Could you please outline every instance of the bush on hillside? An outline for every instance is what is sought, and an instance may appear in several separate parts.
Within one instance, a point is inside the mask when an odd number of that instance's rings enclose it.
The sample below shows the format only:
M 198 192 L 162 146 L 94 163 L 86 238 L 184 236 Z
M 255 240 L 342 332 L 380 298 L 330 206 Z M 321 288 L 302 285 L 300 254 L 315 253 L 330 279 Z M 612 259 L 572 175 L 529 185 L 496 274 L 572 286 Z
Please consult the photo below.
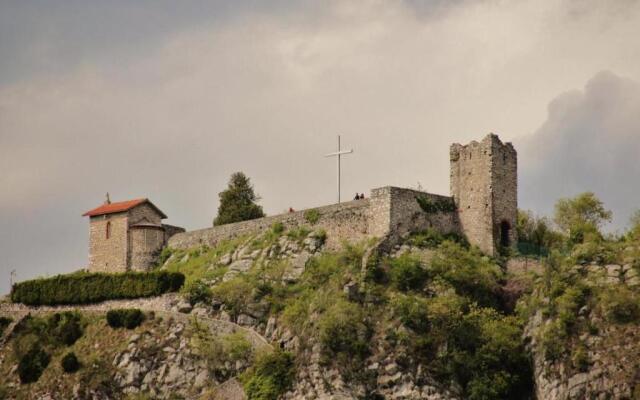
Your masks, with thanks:
M 186 298 L 192 306 L 197 303 L 201 303 L 210 301 L 212 297 L 212 292 L 210 287 L 206 283 L 199 279 L 189 283 L 185 288 L 186 294 Z
M 248 400 L 276 400 L 291 386 L 295 374 L 293 357 L 290 353 L 282 352 L 277 350 L 272 353 L 264 353 L 258 357 L 253 367 L 246 371 L 243 377 L 245 393 Z
M 640 320 L 640 308 L 638 295 L 627 288 L 627 287 L 621 286 L 606 291 L 602 297 L 602 302 L 607 318 L 614 323 L 624 324 L 636 322 Z
M 71 312 L 67 311 L 67 312 L 56 313 L 50 316 L 47 321 L 47 330 L 50 336 L 54 338 L 59 343 L 69 346 L 73 344 L 83 335 L 82 320 L 81 314 L 77 312 Z
M 246 310 L 249 304 L 254 299 L 254 288 L 252 284 L 241 277 L 237 277 L 235 278 L 217 285 L 212 289 L 213 298 L 214 298 L 224 304 L 231 316 L 235 318 Z
M 362 359 L 367 355 L 370 335 L 369 327 L 365 323 L 365 317 L 361 308 L 356 304 L 348 302 L 344 300 L 339 300 L 330 307 L 326 312 L 322 314 L 318 323 L 320 341 L 322 345 L 324 355 L 329 359 L 336 359 L 340 362 L 347 362 L 356 361 Z
M 25 384 L 35 382 L 38 380 L 50 362 L 50 357 L 39 345 L 35 344 L 20 359 L 18 365 L 18 373 L 21 383 Z
M 390 260 L 390 270 L 389 275 L 394 286 L 401 291 L 418 290 L 423 287 L 428 277 L 427 271 L 423 267 L 419 259 L 410 255 L 405 253 L 399 257 Z
M 124 327 L 127 329 L 133 329 L 137 327 L 142 323 L 144 319 L 144 315 L 140 309 L 116 309 L 112 310 L 109 310 L 106 315 L 107 323 L 113 328 L 119 328 Z
M 312 225 L 316 224 L 319 221 L 320 215 L 319 211 L 316 209 L 309 209 L 304 212 L 304 217 L 306 221 Z
M 68 352 L 61 360 L 61 365 L 64 371 L 68 373 L 72 373 L 77 371 L 80 367 L 80 364 L 74 352 Z
M 444 281 L 453 286 L 458 294 L 472 299 L 482 306 L 495 307 L 499 305 L 498 293 L 500 280 L 504 275 L 500 267 L 485 256 L 476 248 L 466 249 L 458 243 L 446 241 L 439 246 L 438 250 L 434 256 L 428 269 L 430 276 Z
M 25 281 L 14 285 L 11 294 L 11 302 L 31 305 L 87 304 L 106 300 L 134 298 L 156 296 L 167 292 L 176 291 L 183 285 L 185 277 L 181 272 L 154 271 L 152 272 L 130 272 L 114 274 L 98 273 L 78 273 L 66 275 L 60 275 L 50 278 Z

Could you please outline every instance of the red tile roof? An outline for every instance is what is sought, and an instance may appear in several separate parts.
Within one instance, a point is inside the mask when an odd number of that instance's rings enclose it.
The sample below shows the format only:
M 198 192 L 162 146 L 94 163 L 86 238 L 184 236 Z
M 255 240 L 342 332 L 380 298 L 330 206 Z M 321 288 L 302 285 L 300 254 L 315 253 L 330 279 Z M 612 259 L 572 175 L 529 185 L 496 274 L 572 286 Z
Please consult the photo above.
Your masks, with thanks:
M 135 207 L 144 203 L 148 203 L 164 218 L 168 218 L 165 214 L 146 198 L 145 198 L 131 200 L 118 202 L 113 202 L 108 204 L 104 204 L 83 214 L 83 216 L 88 216 L 90 217 L 127 211 Z

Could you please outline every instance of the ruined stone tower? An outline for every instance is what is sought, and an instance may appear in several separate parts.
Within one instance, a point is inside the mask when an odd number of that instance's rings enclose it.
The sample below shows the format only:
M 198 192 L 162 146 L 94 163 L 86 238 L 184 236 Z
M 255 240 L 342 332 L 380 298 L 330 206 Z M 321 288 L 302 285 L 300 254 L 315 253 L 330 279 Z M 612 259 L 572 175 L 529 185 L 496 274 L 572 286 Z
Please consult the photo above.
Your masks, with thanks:
M 517 238 L 515 229 L 517 213 L 517 153 L 511 143 L 502 143 L 497 135 L 489 134 L 480 142 L 473 141 L 467 145 L 453 144 L 450 149 L 451 179 L 450 177 L 451 193 L 457 206 L 462 233 L 466 235 L 469 241 L 488 254 L 495 254 L 497 248 L 515 246 Z

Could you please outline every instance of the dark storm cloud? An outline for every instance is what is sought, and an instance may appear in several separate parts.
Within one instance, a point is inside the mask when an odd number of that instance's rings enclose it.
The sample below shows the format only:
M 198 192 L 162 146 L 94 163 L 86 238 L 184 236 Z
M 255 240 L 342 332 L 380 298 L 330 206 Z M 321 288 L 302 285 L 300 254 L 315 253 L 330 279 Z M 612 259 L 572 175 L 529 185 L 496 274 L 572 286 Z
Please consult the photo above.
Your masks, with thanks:
M 640 174 L 640 164 L 638 156 L 640 152 L 640 83 L 609 72 L 602 72 L 591 78 L 582 91 L 577 90 L 561 94 L 549 104 L 547 121 L 531 136 L 521 141 L 521 159 L 528 160 L 522 164 L 521 173 L 520 200 L 523 206 L 550 213 L 554 202 L 560 197 L 572 196 L 585 191 L 594 191 L 615 213 L 614 228 L 623 228 L 631 212 L 640 208 L 640 186 L 637 181 Z
M 123 64 L 154 47 L 160 46 L 171 35 L 186 29 L 197 29 L 204 26 L 223 25 L 242 15 L 292 12 L 309 4 L 305 1 L 277 0 L 264 1 L 256 0 L 230 1 L 224 0 L 187 0 L 183 1 L 153 0 L 128 1 L 124 0 L 104 1 L 91 0 L 51 1 L 10 1 L 0 2 L 0 85 L 36 74 L 61 74 L 80 63 L 93 62 Z

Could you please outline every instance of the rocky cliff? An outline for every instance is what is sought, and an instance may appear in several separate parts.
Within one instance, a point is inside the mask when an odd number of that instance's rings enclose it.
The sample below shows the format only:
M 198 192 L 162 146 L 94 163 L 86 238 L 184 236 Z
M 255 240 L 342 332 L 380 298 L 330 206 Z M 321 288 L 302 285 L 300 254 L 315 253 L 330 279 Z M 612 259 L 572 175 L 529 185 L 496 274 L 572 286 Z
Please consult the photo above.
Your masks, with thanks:
M 574 256 L 552 256 L 547 266 L 490 258 L 458 238 L 427 231 L 405 237 L 402 243 L 383 253 L 375 240 L 345 245 L 338 251 L 325 249 L 325 232 L 308 227 L 287 230 L 277 224 L 261 235 L 236 238 L 211 247 L 167 250 L 162 256 L 164 269 L 183 272 L 187 277 L 182 293 L 158 298 L 107 302 L 98 305 L 30 308 L 6 303 L 0 305 L 3 331 L 0 354 L 0 398 L 23 399 L 378 399 L 527 399 L 638 398 L 640 347 L 638 343 L 640 312 L 638 293 L 640 281 L 634 255 L 622 250 L 620 263 L 577 262 Z M 131 329 L 111 327 L 105 315 L 109 309 L 138 308 L 145 312 L 144 322 Z M 21 382 L 21 361 L 34 346 L 44 353 L 28 353 L 46 367 L 36 381 Z M 81 364 L 76 372 L 65 372 L 62 359 L 72 351 Z M 64 338 L 69 321 L 77 321 L 72 342 Z

